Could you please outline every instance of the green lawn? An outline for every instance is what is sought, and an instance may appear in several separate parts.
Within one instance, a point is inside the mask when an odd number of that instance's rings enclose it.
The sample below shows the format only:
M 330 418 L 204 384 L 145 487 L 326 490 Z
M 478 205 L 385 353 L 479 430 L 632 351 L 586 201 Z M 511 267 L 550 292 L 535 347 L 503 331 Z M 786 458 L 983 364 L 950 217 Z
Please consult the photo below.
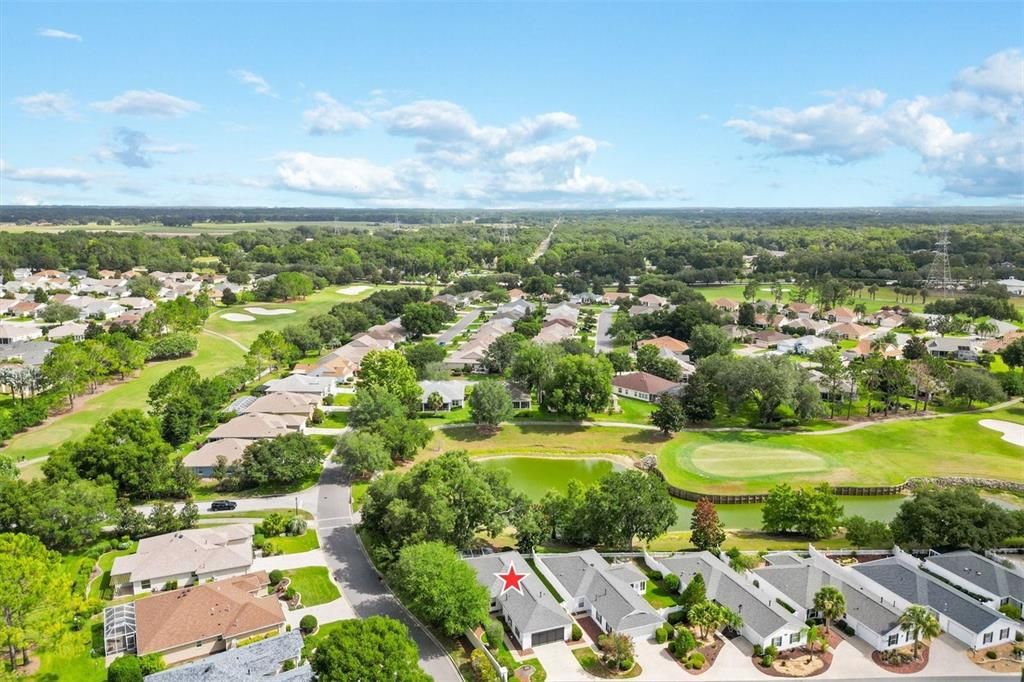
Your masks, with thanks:
M 99 567 L 102 572 L 100 576 L 93 580 L 88 591 L 88 598 L 94 597 L 109 601 L 112 597 L 110 586 L 110 572 L 115 558 L 135 553 L 138 542 L 133 542 L 131 547 L 125 550 L 113 550 L 105 553 L 99 557 L 98 561 Z
M 591 418 L 597 421 L 610 421 L 625 422 L 645 425 L 650 424 L 649 416 L 655 410 L 655 405 L 647 402 L 630 398 L 619 397 L 617 402 L 622 412 L 609 414 L 605 413 L 595 413 Z
M 809 485 L 823 481 L 835 484 L 862 485 L 887 485 L 899 483 L 912 476 L 941 475 L 976 475 L 1024 481 L 1024 470 L 1021 466 L 1022 448 L 1002 440 L 999 433 L 979 426 L 977 421 L 988 418 L 1024 423 L 1024 406 L 1016 405 L 995 412 L 965 414 L 929 420 L 908 420 L 878 425 L 840 434 L 811 435 L 743 432 L 682 432 L 660 450 L 659 463 L 669 482 L 688 489 L 729 493 L 762 492 L 781 481 L 797 485 Z
M 82 438 L 99 421 L 115 410 L 131 407 L 145 408 L 149 388 L 161 378 L 177 367 L 188 364 L 194 366 L 201 375 L 206 376 L 217 373 L 242 361 L 243 352 L 229 341 L 207 334 L 200 334 L 198 352 L 192 357 L 150 364 L 143 368 L 137 377 L 116 385 L 100 395 L 85 402 L 77 411 L 56 418 L 44 427 L 12 437 L 3 452 L 15 460 L 32 459 L 48 455 L 51 450 L 66 441 Z M 25 468 L 21 473 L 23 478 L 37 477 L 42 474 L 38 466 Z
M 495 435 L 482 435 L 473 427 L 454 428 L 436 432 L 424 452 L 430 454 L 437 454 L 450 450 L 466 450 L 471 456 L 505 454 L 525 454 L 549 456 L 576 456 L 601 454 L 605 455 L 612 454 L 635 458 L 657 452 L 665 442 L 658 432 L 628 428 L 600 427 L 583 427 L 553 423 L 541 425 L 506 425 Z
M 776 551 L 787 550 L 806 551 L 808 543 L 807 538 L 795 536 L 773 536 L 757 530 L 726 530 L 727 539 L 721 546 L 725 549 L 735 547 L 741 550 Z M 670 531 L 648 543 L 647 548 L 651 551 L 693 551 L 693 546 L 690 542 L 690 531 Z M 819 549 L 848 549 L 853 547 L 844 536 L 837 536 L 829 539 L 813 541 L 814 546 Z
M 317 473 L 294 484 L 266 486 L 237 491 L 224 492 L 216 490 L 216 484 L 202 485 L 196 487 L 193 492 L 193 498 L 197 503 L 213 501 L 219 499 L 235 499 L 239 498 L 284 495 L 302 491 L 316 484 L 319 478 L 319 471 Z
M 98 615 L 84 624 L 81 630 L 68 632 L 53 646 L 39 653 L 40 666 L 33 679 L 43 682 L 104 682 L 107 678 L 102 650 L 103 644 L 102 615 Z M 92 656 L 91 650 L 99 651 L 99 656 Z
M 915 297 L 914 302 L 898 302 L 895 292 L 889 287 L 880 287 L 873 299 L 868 293 L 866 288 L 855 298 L 853 304 L 843 303 L 851 307 L 857 303 L 863 303 L 868 312 L 876 312 L 883 306 L 898 306 L 911 309 L 916 312 L 923 312 L 923 306 L 919 297 Z M 744 301 L 743 294 L 744 284 L 717 286 L 693 287 L 696 291 L 700 292 L 709 302 L 718 298 L 728 298 L 740 303 Z M 770 284 L 760 284 L 757 293 L 758 299 L 774 302 Z M 783 284 L 782 288 L 790 291 L 784 291 L 782 299 L 783 304 L 790 301 L 797 288 L 795 284 Z M 810 302 L 814 302 L 812 294 Z
M 303 607 L 315 606 L 333 601 L 341 596 L 338 587 L 331 581 L 326 567 L 319 566 L 315 567 L 307 567 L 284 571 L 285 576 L 291 579 L 290 587 L 294 587 L 301 595 L 301 603 Z
M 291 554 L 304 552 L 313 550 L 319 547 L 318 537 L 315 530 L 309 529 L 303 535 L 295 536 L 290 536 L 284 535 L 275 537 L 268 540 L 273 546 L 277 550 L 284 554 Z
M 293 508 L 281 508 L 279 509 L 272 509 L 240 512 L 236 515 L 240 515 L 246 518 L 257 518 L 262 519 L 272 513 L 276 513 L 283 514 L 287 516 L 293 516 L 297 511 Z M 198 519 L 217 519 L 227 517 L 232 517 L 232 512 L 220 512 L 216 513 L 200 513 Z M 299 508 L 298 515 L 303 518 L 309 520 L 313 519 L 314 515 L 310 512 Z
M 351 487 L 351 501 L 352 511 L 358 511 L 362 505 L 370 483 L 353 483 Z
M 353 402 L 355 393 L 339 393 L 334 395 L 332 404 L 338 406 L 351 406 Z
M 680 603 L 681 595 L 679 592 L 673 592 L 667 589 L 663 580 L 655 580 L 651 579 L 650 574 L 642 562 L 637 561 L 636 566 L 648 576 L 644 597 L 654 608 L 659 609 L 671 607 Z
M 315 426 L 319 428 L 344 428 L 348 426 L 348 412 L 333 412 L 329 413 L 325 413 L 322 423 Z
M 533 573 L 542 583 L 556 602 L 561 602 L 562 598 L 550 583 L 546 577 L 538 570 L 533 559 L 526 559 L 528 566 L 532 569 Z

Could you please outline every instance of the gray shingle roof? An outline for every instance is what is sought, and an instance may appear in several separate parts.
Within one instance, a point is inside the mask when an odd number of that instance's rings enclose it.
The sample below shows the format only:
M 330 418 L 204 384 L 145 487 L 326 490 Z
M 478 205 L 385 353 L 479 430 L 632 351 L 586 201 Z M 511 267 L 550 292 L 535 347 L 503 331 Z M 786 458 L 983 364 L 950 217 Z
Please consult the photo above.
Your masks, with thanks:
M 958 551 L 927 558 L 927 563 L 932 563 L 956 575 L 993 595 L 1004 597 L 1010 596 L 1020 601 L 1024 601 L 1024 577 L 987 558 L 970 551 Z
M 476 570 L 478 582 L 488 589 L 490 597 L 498 600 L 505 615 L 522 633 L 530 633 L 551 629 L 569 624 L 571 620 L 569 616 L 555 600 L 543 583 L 534 575 L 525 558 L 517 552 L 505 552 L 466 558 L 465 561 Z M 513 562 L 518 573 L 530 573 L 522 580 L 523 594 L 511 589 L 502 596 L 503 581 L 494 574 L 506 571 Z
M 832 585 L 839 588 L 845 597 L 847 606 L 847 614 L 880 635 L 886 634 L 898 627 L 898 613 L 882 604 L 873 597 L 850 585 L 844 581 L 817 568 L 806 564 L 791 564 L 762 568 L 754 571 L 758 579 L 771 585 L 795 602 L 800 607 L 809 609 L 813 608 L 814 595 L 825 585 Z
M 707 596 L 730 609 L 742 617 L 744 624 L 760 637 L 764 639 L 787 624 L 799 630 L 802 625 L 779 607 L 770 607 L 759 599 L 752 590 L 756 588 L 746 585 L 737 577 L 731 575 L 726 567 L 707 553 L 701 552 L 692 554 L 681 554 L 660 560 L 663 565 L 680 578 L 681 584 L 685 586 L 697 573 L 701 574 L 705 582 Z
M 585 596 L 598 612 L 609 624 L 612 630 L 621 631 L 661 622 L 662 618 L 645 599 L 630 587 L 630 583 L 646 578 L 636 570 L 619 564 L 612 566 L 593 550 L 586 550 L 576 553 L 538 557 L 570 593 L 571 598 Z
M 910 602 L 927 606 L 944 615 L 975 633 L 980 633 L 1001 617 L 999 613 L 980 604 L 952 588 L 947 586 L 923 572 L 909 567 L 901 563 L 895 558 L 888 558 L 855 565 L 853 569 Z
M 208 682 L 212 680 L 219 682 L 244 682 L 257 679 L 268 679 L 274 682 L 308 682 L 315 678 L 308 662 L 288 672 L 279 672 L 283 661 L 297 658 L 302 654 L 303 638 L 297 630 L 283 635 L 267 639 L 242 647 L 232 649 L 197 661 L 146 676 L 146 682 Z

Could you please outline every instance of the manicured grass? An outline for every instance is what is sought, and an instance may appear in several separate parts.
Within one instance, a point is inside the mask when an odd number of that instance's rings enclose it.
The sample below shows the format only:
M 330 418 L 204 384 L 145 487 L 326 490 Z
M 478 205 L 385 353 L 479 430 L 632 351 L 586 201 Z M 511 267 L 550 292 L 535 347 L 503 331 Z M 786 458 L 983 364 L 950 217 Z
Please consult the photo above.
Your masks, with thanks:
M 84 624 L 80 631 L 69 631 L 54 645 L 39 653 L 40 666 L 34 678 L 42 682 L 104 682 L 107 678 L 102 649 L 103 645 L 102 618 L 100 614 Z M 94 648 L 99 654 L 94 657 L 91 652 Z
M 109 600 L 113 597 L 110 587 L 110 572 L 115 558 L 131 554 L 136 551 L 138 543 L 133 541 L 132 546 L 125 550 L 113 550 L 105 553 L 99 557 L 98 564 L 102 574 L 94 580 L 93 580 L 88 591 L 88 598 L 96 597 L 105 600 Z
M 330 413 L 325 413 L 323 421 L 319 424 L 314 426 L 320 428 L 344 428 L 348 426 L 349 412 L 332 412 Z
M 607 668 L 596 653 L 589 647 L 579 647 L 572 650 L 573 654 L 587 673 L 602 679 L 626 679 L 638 677 L 642 673 L 642 669 L 639 663 L 634 662 L 633 668 L 629 671 L 625 673 L 614 673 Z
M 644 597 L 654 608 L 659 609 L 671 607 L 680 603 L 681 595 L 679 592 L 673 592 L 667 589 L 663 580 L 654 580 L 650 578 L 650 573 L 642 563 L 638 561 L 635 565 L 648 576 Z
M 693 490 L 729 493 L 762 492 L 777 483 L 786 482 L 795 485 L 810 485 L 821 482 L 864 486 L 897 484 L 912 476 L 945 475 L 975 475 L 1024 481 L 1024 472 L 1020 465 L 1022 449 L 1001 439 L 999 434 L 976 424 L 981 419 L 1000 419 L 1024 424 L 1024 406 L 1017 405 L 993 412 L 965 414 L 935 419 L 897 421 L 839 434 L 808 435 L 775 433 L 732 432 L 683 432 L 663 447 L 659 455 L 659 465 L 670 483 Z
M 741 550 L 759 550 L 772 551 L 789 550 L 806 551 L 808 539 L 796 536 L 774 536 L 755 530 L 726 530 L 727 538 L 721 548 L 726 549 L 735 547 Z M 690 542 L 690 531 L 671 531 L 648 543 L 647 549 L 651 551 L 693 551 L 694 547 Z M 847 549 L 853 547 L 843 535 L 827 539 L 813 541 L 814 546 L 819 549 Z
M 908 308 L 916 312 L 923 312 L 923 306 L 917 296 L 913 303 L 897 302 L 896 293 L 889 287 L 880 287 L 873 300 L 865 287 L 855 299 L 853 303 L 844 302 L 840 304 L 851 308 L 857 303 L 863 303 L 868 312 L 876 312 L 884 306 L 890 307 L 898 305 L 902 308 Z M 702 294 L 709 302 L 718 298 L 728 298 L 740 303 L 744 301 L 743 294 L 744 284 L 717 286 L 697 287 L 693 288 Z M 758 299 L 774 302 L 774 297 L 771 291 L 771 283 L 766 284 L 759 284 L 757 294 Z M 788 303 L 798 287 L 794 284 L 783 284 L 781 288 L 790 290 L 783 292 L 782 304 Z M 815 302 L 812 296 L 809 302 Z M 928 301 L 934 300 L 929 296 Z
M 351 485 L 351 504 L 353 512 L 357 511 L 362 507 L 367 491 L 369 487 L 369 483 L 355 483 Z
M 562 598 L 550 583 L 546 577 L 538 570 L 533 559 L 526 559 L 527 563 L 535 576 L 539 579 L 548 591 L 550 595 L 554 598 L 556 602 L 561 602 Z
M 203 485 L 196 487 L 193 493 L 193 498 L 197 503 L 213 501 L 219 499 L 234 499 L 265 496 L 284 495 L 304 490 L 316 484 L 319 478 L 319 472 L 294 484 L 271 486 L 264 486 L 238 491 L 225 492 L 216 490 L 216 484 Z M 246 514 L 240 512 L 241 516 Z
M 154 383 L 174 369 L 183 365 L 192 365 L 203 376 L 215 374 L 227 368 L 241 363 L 243 354 L 241 350 L 229 341 L 207 334 L 200 334 L 198 351 L 194 356 L 177 360 L 147 364 L 137 376 L 115 386 L 85 403 L 75 412 L 56 418 L 44 427 L 12 437 L 3 452 L 15 460 L 32 459 L 48 455 L 51 450 L 66 441 L 82 438 L 97 423 L 115 410 L 129 408 L 145 408 L 149 389 Z M 41 474 L 40 468 L 34 466 L 21 470 L 22 478 L 34 477 Z
M 268 542 L 272 544 L 274 548 L 284 554 L 291 554 L 304 552 L 313 550 L 319 547 L 318 537 L 315 530 L 309 529 L 303 535 L 295 536 L 283 535 L 268 539 Z
M 290 587 L 294 587 L 301 595 L 301 603 L 303 607 L 315 606 L 333 601 L 341 596 L 338 587 L 331 581 L 326 567 L 319 566 L 315 567 L 307 567 L 284 571 L 285 576 L 291 579 Z
M 333 405 L 338 406 L 351 406 L 353 402 L 355 393 L 339 393 L 333 396 Z
M 649 416 L 655 410 L 655 405 L 647 402 L 629 398 L 618 397 L 618 402 L 621 412 L 612 414 L 602 413 L 595 413 L 591 418 L 597 421 L 610 421 L 634 423 L 645 425 L 650 424 Z
M 572 456 L 602 454 L 622 455 L 635 458 L 658 451 L 665 442 L 657 432 L 630 428 L 590 427 L 553 424 L 549 425 L 505 425 L 497 435 L 482 435 L 473 427 L 445 429 L 436 433 L 424 452 L 435 454 L 451 450 L 466 450 L 471 456 L 503 454 L 525 454 L 549 456 Z
M 278 509 L 272 509 L 252 511 L 248 510 L 236 513 L 230 512 L 206 513 L 201 513 L 198 518 L 201 519 L 214 519 L 239 517 L 248 518 L 257 518 L 262 519 L 272 513 L 276 513 L 283 514 L 287 516 L 293 516 L 297 511 L 293 508 L 282 508 Z M 314 515 L 308 511 L 300 509 L 297 514 L 303 518 L 309 520 L 313 519 Z

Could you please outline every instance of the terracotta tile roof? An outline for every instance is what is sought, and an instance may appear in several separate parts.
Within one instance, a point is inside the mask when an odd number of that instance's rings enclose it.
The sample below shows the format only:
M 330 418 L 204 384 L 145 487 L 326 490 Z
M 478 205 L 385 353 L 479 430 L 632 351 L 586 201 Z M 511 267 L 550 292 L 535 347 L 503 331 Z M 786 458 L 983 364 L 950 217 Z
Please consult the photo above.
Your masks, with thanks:
M 659 394 L 680 386 L 680 384 L 662 378 L 646 372 L 635 372 L 631 373 L 618 375 L 612 378 L 612 384 L 617 387 L 629 390 L 651 394 Z
M 637 343 L 641 346 L 651 345 L 661 349 L 665 349 L 677 353 L 681 353 L 686 352 L 689 348 L 687 343 L 669 336 L 660 336 L 655 338 L 642 340 Z

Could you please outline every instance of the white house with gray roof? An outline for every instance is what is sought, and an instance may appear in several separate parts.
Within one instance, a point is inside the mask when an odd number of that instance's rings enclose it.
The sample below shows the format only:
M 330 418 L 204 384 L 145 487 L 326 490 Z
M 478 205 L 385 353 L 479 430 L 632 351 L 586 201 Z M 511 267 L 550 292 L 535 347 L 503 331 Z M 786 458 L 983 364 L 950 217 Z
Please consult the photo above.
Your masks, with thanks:
M 893 557 L 857 564 L 848 569 L 851 578 L 901 612 L 913 604 L 924 605 L 935 614 L 943 630 L 973 649 L 985 648 L 1012 641 L 1020 626 L 995 610 L 921 570 L 918 560 L 895 547 Z
M 651 637 L 664 620 L 643 596 L 646 589 L 647 576 L 631 563 L 610 564 L 595 551 L 591 549 L 578 552 L 562 554 L 534 555 L 534 565 L 562 597 L 565 609 L 574 615 L 591 617 L 604 632 L 615 632 L 643 638 Z
M 988 606 L 997 609 L 1001 606 L 1011 604 L 1019 609 L 1024 605 L 1024 575 L 1018 570 L 1009 569 L 986 557 L 967 550 L 934 555 L 927 556 L 921 565 L 922 569 L 939 577 L 970 593 L 986 598 Z
M 477 581 L 488 590 L 490 598 L 490 611 L 497 614 L 504 621 L 523 650 L 542 644 L 568 640 L 571 635 L 572 620 L 539 578 L 533 574 L 525 558 L 516 551 L 470 557 L 464 560 L 477 572 Z M 530 574 L 521 581 L 522 592 L 511 590 L 501 594 L 505 582 L 495 574 L 506 572 L 513 563 L 517 572 Z
M 722 561 L 707 551 L 677 554 L 665 558 L 654 559 L 649 556 L 645 558 L 647 565 L 665 575 L 672 573 L 680 579 L 680 591 L 684 590 L 696 574 L 700 573 L 705 583 L 707 597 L 737 614 L 742 620 L 740 634 L 752 644 L 767 647 L 773 645 L 780 650 L 798 647 L 804 642 L 803 631 L 805 624 L 777 603 L 774 597 L 747 582 Z
M 274 682 L 313 682 L 315 676 L 308 662 L 302 664 L 303 637 L 296 629 L 291 632 L 252 643 L 242 647 L 238 647 L 183 665 L 146 676 L 144 682 L 206 682 L 212 680 L 219 682 L 250 682 L 255 679 L 265 679 Z M 284 670 L 284 665 L 289 660 L 297 666 L 289 670 Z
M 430 396 L 436 393 L 441 397 L 442 403 L 438 411 L 448 411 L 461 408 L 464 403 L 468 382 L 457 380 L 448 380 L 434 381 L 427 380 L 419 382 L 421 393 L 421 411 L 432 411 L 428 405 Z
M 825 564 L 819 565 L 812 559 L 803 559 L 792 554 L 766 556 L 771 565 L 748 572 L 747 577 L 754 585 L 774 598 L 778 605 L 786 604 L 793 608 L 793 615 L 799 620 L 817 619 L 822 617 L 814 608 L 814 596 L 821 588 L 828 585 L 838 588 L 846 599 L 846 612 L 842 619 L 855 635 L 866 641 L 875 649 L 881 651 L 905 645 L 908 641 L 907 634 L 900 630 L 898 620 L 900 613 L 877 596 L 840 578 L 839 566 L 822 556 Z

